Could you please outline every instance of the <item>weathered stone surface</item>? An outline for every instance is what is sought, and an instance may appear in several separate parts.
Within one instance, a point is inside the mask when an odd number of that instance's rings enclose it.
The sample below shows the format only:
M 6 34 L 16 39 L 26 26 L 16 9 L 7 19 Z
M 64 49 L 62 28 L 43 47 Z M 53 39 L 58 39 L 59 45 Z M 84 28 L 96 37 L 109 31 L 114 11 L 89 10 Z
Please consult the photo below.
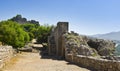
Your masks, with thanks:
M 5 64 L 6 62 L 10 60 L 10 59 L 13 55 L 13 51 L 14 53 L 12 46 L 0 46 L 0 68 L 2 68 Z
M 116 61 L 103 59 L 99 59 L 94 57 L 88 56 L 78 55 L 76 56 L 69 54 L 67 55 L 66 56 L 66 60 L 76 64 L 81 65 L 85 67 L 87 67 L 95 69 L 95 71 L 120 71 L 120 61 Z
M 66 42 L 66 47 L 68 51 L 68 53 L 72 52 L 77 55 L 89 55 L 87 56 L 91 55 L 94 56 L 98 55 L 105 56 L 112 55 L 114 51 L 115 47 L 115 43 L 113 43 L 113 42 L 109 40 L 97 39 L 84 36 L 73 34 L 75 33 L 68 33 L 67 35 L 67 33 L 64 35 L 66 40 L 65 44 Z
M 66 46 L 67 52 L 75 55 L 80 55 L 93 56 L 98 55 L 96 50 L 92 48 L 88 47 L 90 46 L 88 45 L 86 40 L 84 39 L 86 38 L 78 35 L 76 35 L 72 33 L 69 33 L 65 35 L 66 42 Z
M 99 56 L 97 55 L 105 56 L 112 55 L 114 51 L 115 47 L 115 43 L 112 42 L 112 41 L 100 39 L 92 38 L 85 36 L 83 36 L 73 32 L 73 31 L 70 33 L 68 33 L 68 22 L 58 22 L 57 27 L 53 28 L 53 29 L 50 36 L 49 35 L 48 42 L 49 50 L 49 54 L 55 54 L 55 55 L 64 57 L 65 55 L 65 53 L 71 53 L 75 55 L 79 55 L 94 56 Z
M 58 22 L 57 25 L 57 27 L 53 28 L 53 29 L 50 36 L 48 38 L 48 43 L 49 51 L 49 55 L 55 55 L 59 57 L 64 58 L 65 54 L 65 48 L 61 45 L 63 45 L 63 40 L 64 40 L 62 36 L 64 35 L 62 34 L 66 34 L 64 33 L 68 32 L 68 22 Z
M 97 50 L 99 55 L 103 56 L 112 55 L 114 53 L 115 47 L 115 43 L 111 42 L 113 41 L 100 39 L 92 38 L 88 38 L 88 41 L 87 42 L 90 47 L 93 48 Z
M 75 63 L 79 65 L 83 65 L 83 66 L 96 69 L 98 71 L 120 71 L 120 61 L 109 59 L 109 60 L 105 58 L 106 59 L 102 59 L 101 56 L 109 56 L 109 55 L 111 56 L 115 48 L 115 44 L 112 41 L 100 39 L 91 38 L 86 36 L 77 35 L 79 34 L 73 32 L 73 31 L 70 33 L 66 32 L 68 31 L 68 23 L 64 22 L 59 22 L 57 25 L 57 26 L 53 31 L 49 37 L 48 41 L 49 49 L 49 54 L 53 53 L 54 54 L 58 56 L 62 56 L 63 58 L 65 55 L 65 59 L 68 61 Z
M 106 55 L 111 55 L 114 50 L 115 46 L 114 48 L 115 44 L 112 41 L 100 39 L 95 39 L 84 36 L 75 35 L 72 33 L 67 33 L 65 34 L 64 35 L 64 36 L 66 40 L 65 43 L 66 43 L 65 47 L 66 49 L 65 53 L 66 51 L 66 57 L 65 55 L 66 60 L 74 63 L 80 65 L 87 67 L 92 68 L 98 71 L 118 71 L 120 70 L 119 67 L 120 62 L 114 59 L 112 58 L 114 57 L 109 56 L 105 56 L 105 57 L 103 60 L 99 55 L 103 56 Z M 94 57 L 95 56 L 97 57 Z

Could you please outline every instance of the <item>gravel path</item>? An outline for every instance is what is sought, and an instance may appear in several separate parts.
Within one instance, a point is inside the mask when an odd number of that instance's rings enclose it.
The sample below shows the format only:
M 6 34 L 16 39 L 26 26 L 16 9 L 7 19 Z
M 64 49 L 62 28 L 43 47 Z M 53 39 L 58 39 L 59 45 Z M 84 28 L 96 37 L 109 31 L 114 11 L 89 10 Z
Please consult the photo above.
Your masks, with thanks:
M 53 58 L 54 59 L 47 57 L 48 58 L 43 58 L 38 54 L 40 53 L 25 53 L 25 52 L 18 55 L 12 59 L 11 60 L 3 69 L 2 71 L 91 71 L 85 68 L 83 68 L 73 64 L 69 64 L 69 63 L 63 60 L 57 60 Z

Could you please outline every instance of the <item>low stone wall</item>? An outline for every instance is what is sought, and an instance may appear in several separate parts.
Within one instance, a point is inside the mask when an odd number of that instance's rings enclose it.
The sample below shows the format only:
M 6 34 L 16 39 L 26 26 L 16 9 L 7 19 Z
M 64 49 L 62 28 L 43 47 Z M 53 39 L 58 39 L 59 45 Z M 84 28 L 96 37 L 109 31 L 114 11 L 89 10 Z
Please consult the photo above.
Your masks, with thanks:
M 65 59 L 70 62 L 77 64 L 81 66 L 88 67 L 89 68 L 93 68 L 98 71 L 120 71 L 120 61 L 110 60 L 97 58 L 88 56 L 84 56 L 80 55 L 74 56 L 71 54 L 69 54 L 65 56 Z
M 13 55 L 13 50 L 12 46 L 0 46 L 0 68 L 1 68 L 6 64 L 4 63 L 8 62 Z

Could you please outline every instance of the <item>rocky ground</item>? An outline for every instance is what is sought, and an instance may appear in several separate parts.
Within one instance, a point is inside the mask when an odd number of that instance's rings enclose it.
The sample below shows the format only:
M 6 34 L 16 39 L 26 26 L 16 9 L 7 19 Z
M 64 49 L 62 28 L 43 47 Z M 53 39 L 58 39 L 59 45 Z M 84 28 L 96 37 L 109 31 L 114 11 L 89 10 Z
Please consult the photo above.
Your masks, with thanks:
M 35 53 L 21 52 L 23 53 L 19 54 L 13 58 L 12 58 L 10 62 L 8 63 L 7 64 L 1 71 L 92 71 L 85 68 L 80 67 L 78 66 L 65 61 L 66 60 L 57 60 L 57 59 L 52 57 L 52 58 L 47 56 L 43 57 L 44 56 L 39 55 L 39 53 Z

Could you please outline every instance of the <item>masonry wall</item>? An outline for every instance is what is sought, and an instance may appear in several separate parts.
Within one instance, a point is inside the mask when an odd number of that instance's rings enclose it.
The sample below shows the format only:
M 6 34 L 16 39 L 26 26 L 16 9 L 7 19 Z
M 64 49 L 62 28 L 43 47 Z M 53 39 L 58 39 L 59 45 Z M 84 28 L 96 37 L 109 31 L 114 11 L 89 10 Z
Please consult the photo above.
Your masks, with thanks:
M 120 71 L 120 61 L 109 60 L 103 59 L 99 59 L 94 57 L 86 56 L 76 55 L 78 56 L 73 56 L 72 54 L 68 54 L 67 56 L 66 54 L 66 60 L 70 62 L 72 62 L 81 66 L 88 67 L 89 68 L 93 68 L 98 71 Z
M 68 32 L 68 22 L 59 22 L 57 23 L 57 27 L 56 27 L 52 30 L 51 34 L 48 38 L 48 45 L 49 49 L 48 47 L 49 51 L 49 55 L 56 55 L 56 56 L 61 58 L 65 57 L 64 54 L 65 50 L 64 52 L 64 48 L 62 48 L 62 35 L 67 32 Z
M 12 46 L 0 46 L 0 68 L 2 68 L 5 64 L 6 62 L 10 60 L 13 55 L 13 50 Z

